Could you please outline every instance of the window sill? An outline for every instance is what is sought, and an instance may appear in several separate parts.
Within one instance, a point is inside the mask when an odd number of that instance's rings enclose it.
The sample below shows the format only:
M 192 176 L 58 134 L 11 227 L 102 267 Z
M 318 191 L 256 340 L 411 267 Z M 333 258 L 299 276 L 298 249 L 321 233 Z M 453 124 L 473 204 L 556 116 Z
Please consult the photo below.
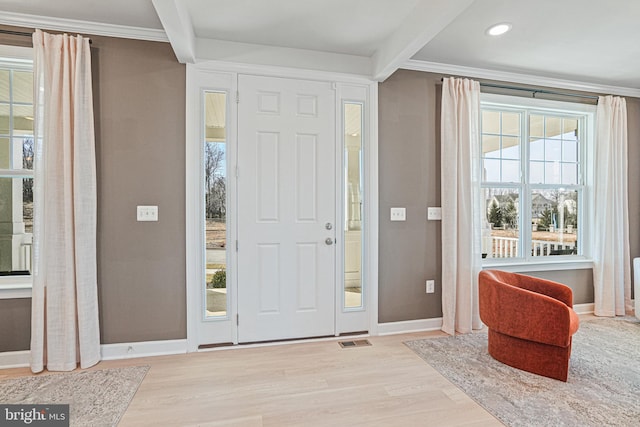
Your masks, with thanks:
M 503 260 L 492 260 L 483 262 L 482 269 L 498 269 L 511 272 L 555 271 L 568 270 L 593 269 L 593 260 L 581 257 L 562 258 L 562 259 L 552 260 L 543 260 L 527 261 L 520 259 L 511 261 Z
M 0 299 L 8 299 L 31 298 L 32 294 L 32 276 L 16 276 L 14 277 L 4 277 L 0 278 Z

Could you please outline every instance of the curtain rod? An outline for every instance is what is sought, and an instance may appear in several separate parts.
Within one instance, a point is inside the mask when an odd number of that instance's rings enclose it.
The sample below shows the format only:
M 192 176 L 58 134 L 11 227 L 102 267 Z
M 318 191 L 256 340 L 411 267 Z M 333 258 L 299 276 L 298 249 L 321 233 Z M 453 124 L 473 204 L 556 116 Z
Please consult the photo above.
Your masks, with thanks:
M 17 36 L 32 37 L 33 33 L 16 31 L 0 29 L 0 34 L 13 35 Z M 92 44 L 92 40 L 90 38 L 88 43 Z
M 598 100 L 599 98 L 598 96 L 582 94 L 570 93 L 549 90 L 512 86 L 489 83 L 480 82 L 480 87 L 488 87 L 492 88 L 512 90 L 529 92 L 533 93 L 534 98 L 537 93 L 555 95 Z M 443 81 L 444 77 L 440 79 Z
M 534 97 L 537 93 L 546 94 L 564 96 L 582 98 L 597 100 L 600 98 L 598 96 L 561 92 L 542 89 L 527 88 L 495 84 L 481 82 L 480 85 L 482 87 L 488 87 L 502 89 L 523 91 L 532 92 Z

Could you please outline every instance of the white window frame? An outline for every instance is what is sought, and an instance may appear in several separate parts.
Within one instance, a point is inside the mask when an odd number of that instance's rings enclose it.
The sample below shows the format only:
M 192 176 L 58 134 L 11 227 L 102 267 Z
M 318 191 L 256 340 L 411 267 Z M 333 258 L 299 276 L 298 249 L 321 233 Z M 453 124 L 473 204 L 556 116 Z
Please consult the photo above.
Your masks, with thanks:
M 488 258 L 483 261 L 483 268 L 499 268 L 504 270 L 519 272 L 588 269 L 593 267 L 591 241 L 589 226 L 593 217 L 593 197 L 592 193 L 593 181 L 593 163 L 596 105 L 585 104 L 483 93 L 481 97 L 481 112 L 484 108 L 501 109 L 539 114 L 557 114 L 563 116 L 567 115 L 584 117 L 583 128 L 584 137 L 579 148 L 579 160 L 581 167 L 578 186 L 564 186 L 568 188 L 580 188 L 581 194 L 578 210 L 579 255 L 566 255 L 533 257 L 523 248 L 531 243 L 531 212 L 528 204 L 520 203 L 519 216 L 520 237 L 518 243 L 522 256 L 517 258 Z M 546 185 L 528 184 L 529 170 L 528 124 L 526 113 L 522 120 L 521 173 L 522 177 L 520 183 L 481 183 L 482 187 L 500 188 L 505 187 L 517 188 L 520 192 L 535 190 Z M 530 197 L 521 195 L 520 200 L 530 201 Z M 481 137 L 478 143 L 482 143 Z
M 0 45 L 0 67 L 21 71 L 33 71 L 33 49 L 29 47 L 20 47 L 16 46 Z M 32 282 L 32 275 L 22 275 L 20 276 L 4 276 L 0 277 L 0 299 L 31 298 Z M 27 175 L 24 171 L 16 170 L 0 170 L 1 175 L 5 177 L 33 177 L 32 172 Z

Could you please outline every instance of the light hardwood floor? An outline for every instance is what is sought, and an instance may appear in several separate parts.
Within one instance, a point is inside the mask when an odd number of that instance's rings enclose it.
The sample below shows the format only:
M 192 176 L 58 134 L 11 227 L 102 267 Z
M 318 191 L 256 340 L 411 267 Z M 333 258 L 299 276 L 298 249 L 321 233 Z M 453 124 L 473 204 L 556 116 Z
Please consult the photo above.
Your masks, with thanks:
M 335 340 L 249 348 L 227 349 L 179 355 L 102 362 L 92 369 L 139 365 L 150 365 L 150 369 L 121 421 L 120 426 L 333 426 L 502 426 L 500 422 L 443 377 L 402 343 L 408 340 L 440 336 L 440 331 L 368 338 L 373 346 L 342 349 Z M 27 368 L 0 371 L 0 378 L 29 375 Z

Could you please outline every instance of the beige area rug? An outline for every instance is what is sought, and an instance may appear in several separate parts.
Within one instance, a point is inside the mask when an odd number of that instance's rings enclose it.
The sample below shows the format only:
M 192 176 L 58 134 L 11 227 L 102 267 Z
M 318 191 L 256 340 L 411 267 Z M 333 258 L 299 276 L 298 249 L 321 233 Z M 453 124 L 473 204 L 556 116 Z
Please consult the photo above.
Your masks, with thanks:
M 128 406 L 149 369 L 148 365 L 135 367 L 118 368 L 66 373 L 55 373 L 9 379 L 0 381 L 0 403 L 7 404 L 69 404 L 70 426 L 86 426 L 97 427 L 117 425 Z
M 574 336 L 568 383 L 517 370 L 495 360 L 487 353 L 487 335 L 483 333 L 411 341 L 404 343 L 439 372 L 507 426 L 614 426 L 619 427 L 640 425 L 640 320 L 628 317 L 615 319 L 602 319 L 583 321 L 578 332 Z

